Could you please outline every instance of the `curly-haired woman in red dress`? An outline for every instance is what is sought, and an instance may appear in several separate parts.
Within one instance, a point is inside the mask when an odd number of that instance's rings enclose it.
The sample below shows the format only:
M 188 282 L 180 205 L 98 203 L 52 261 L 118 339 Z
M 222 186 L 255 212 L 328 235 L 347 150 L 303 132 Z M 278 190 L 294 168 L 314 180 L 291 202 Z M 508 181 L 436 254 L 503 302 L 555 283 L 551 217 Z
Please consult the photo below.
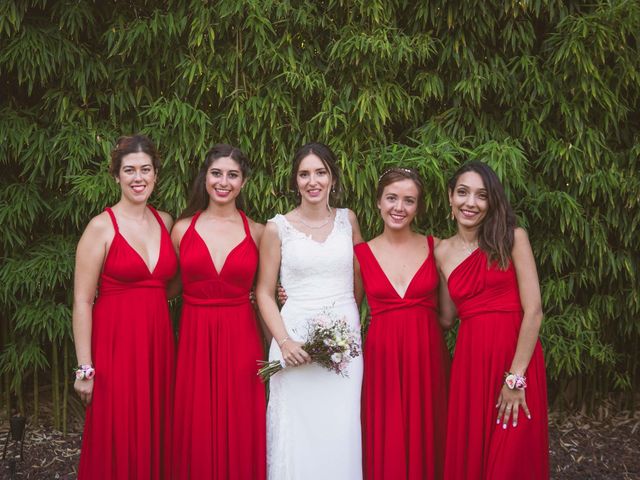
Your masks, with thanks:
M 248 160 L 240 150 L 229 145 L 221 144 L 210 149 L 195 180 L 188 206 L 171 232 L 174 246 L 179 255 L 184 301 L 180 324 L 176 378 L 172 459 L 172 479 L 264 480 L 266 473 L 266 405 L 265 388 L 257 374 L 257 361 L 264 357 L 258 321 L 250 301 L 250 294 L 258 264 L 258 247 L 264 226 L 251 220 L 237 207 L 236 202 L 249 173 Z
M 158 212 L 147 203 L 156 183 L 160 161 L 153 143 L 143 135 L 120 137 L 111 155 L 111 173 L 121 188 L 121 197 L 117 204 L 92 219 L 84 231 L 77 248 L 74 287 L 73 328 L 77 359 L 75 389 L 87 407 L 78 479 L 168 479 L 168 448 L 174 363 L 174 338 L 169 315 L 165 287 L 176 271 L 177 262 L 168 231 L 173 223 L 171 217 L 163 212 Z
M 460 318 L 460 326 L 452 364 L 449 396 L 445 476 L 446 480 L 486 480 L 519 479 L 541 480 L 549 478 L 548 455 L 547 395 L 544 361 L 538 335 L 542 320 L 541 295 L 535 262 L 526 231 L 515 226 L 515 217 L 499 180 L 491 168 L 480 162 L 470 162 L 459 169 L 448 183 L 452 218 L 457 222 L 457 233 L 449 239 L 442 240 L 435 251 L 443 286 L 441 290 L 441 320 L 444 326 L 450 326 L 455 316 Z

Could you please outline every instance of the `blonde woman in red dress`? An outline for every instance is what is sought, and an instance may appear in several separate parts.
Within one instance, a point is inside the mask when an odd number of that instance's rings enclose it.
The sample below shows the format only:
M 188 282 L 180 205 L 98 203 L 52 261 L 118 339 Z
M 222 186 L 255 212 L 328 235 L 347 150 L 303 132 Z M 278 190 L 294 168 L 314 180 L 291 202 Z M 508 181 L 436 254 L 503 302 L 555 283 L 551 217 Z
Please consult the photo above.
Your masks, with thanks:
M 538 335 L 542 319 L 541 295 L 534 257 L 526 232 L 515 226 L 515 218 L 500 182 L 491 168 L 480 162 L 470 162 L 459 169 L 448 183 L 452 218 L 457 222 L 457 233 L 451 238 L 441 241 L 434 251 L 443 286 L 441 290 L 441 322 L 449 327 L 456 315 L 461 321 L 453 358 L 449 397 L 445 475 L 446 480 L 543 480 L 549 478 L 548 455 L 547 395 L 544 361 Z
M 172 459 L 172 479 L 264 480 L 266 473 L 266 407 L 265 388 L 257 374 L 257 361 L 264 358 L 258 320 L 249 299 L 258 264 L 258 248 L 264 226 L 249 219 L 237 205 L 238 198 L 249 174 L 249 161 L 240 149 L 221 143 L 210 150 L 194 183 L 189 203 L 172 231 L 172 239 L 179 256 L 183 293 L 183 306 L 180 323 L 176 379 Z
M 152 142 L 142 135 L 120 138 L 111 154 L 111 172 L 121 189 L 121 197 L 117 204 L 92 219 L 84 231 L 77 248 L 74 287 L 73 328 L 77 359 L 75 390 L 87 407 L 78 479 L 168 479 L 168 444 L 170 437 L 170 410 L 174 368 L 174 338 L 169 315 L 165 287 L 176 271 L 177 263 L 169 235 L 172 219 L 167 213 L 157 211 L 147 203 L 156 183 L 160 164 L 157 152 Z

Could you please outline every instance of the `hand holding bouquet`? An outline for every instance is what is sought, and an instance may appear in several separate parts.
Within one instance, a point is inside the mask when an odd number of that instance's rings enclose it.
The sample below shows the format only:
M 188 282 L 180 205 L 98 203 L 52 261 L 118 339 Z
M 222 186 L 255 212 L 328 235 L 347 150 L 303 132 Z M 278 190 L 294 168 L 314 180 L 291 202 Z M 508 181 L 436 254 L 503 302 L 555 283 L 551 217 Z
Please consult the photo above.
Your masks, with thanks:
M 309 321 L 307 339 L 302 347 L 310 356 L 313 362 L 317 363 L 323 367 L 342 376 L 347 376 L 347 367 L 351 359 L 360 355 L 359 335 L 347 324 L 345 317 L 339 318 L 326 308 L 320 314 Z M 267 381 L 271 376 L 285 368 L 284 362 L 275 360 L 270 362 L 262 361 L 257 362 L 263 367 L 257 372 L 263 381 Z

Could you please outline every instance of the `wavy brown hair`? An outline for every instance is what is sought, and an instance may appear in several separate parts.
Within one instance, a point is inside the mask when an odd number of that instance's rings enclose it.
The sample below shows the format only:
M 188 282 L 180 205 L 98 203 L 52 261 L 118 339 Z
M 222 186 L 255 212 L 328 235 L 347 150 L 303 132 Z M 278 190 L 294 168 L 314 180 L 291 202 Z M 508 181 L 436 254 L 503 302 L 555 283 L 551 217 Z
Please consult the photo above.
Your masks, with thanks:
M 460 176 L 468 172 L 474 172 L 480 175 L 487 193 L 487 213 L 478 231 L 478 245 L 487 255 L 490 264 L 496 261 L 501 269 L 506 269 L 511 259 L 511 254 L 514 242 L 514 232 L 516 225 L 516 217 L 504 191 L 503 187 L 494 170 L 485 163 L 477 161 L 471 161 L 459 168 L 450 179 L 448 183 L 449 194 L 453 194 Z
M 228 157 L 232 159 L 238 164 L 243 180 L 249 177 L 250 171 L 249 160 L 241 150 L 236 147 L 226 144 L 215 144 L 207 153 L 204 161 L 200 169 L 193 182 L 187 205 L 177 220 L 190 217 L 200 210 L 204 210 L 208 207 L 210 198 L 206 188 L 206 177 L 208 171 L 216 160 L 220 158 Z M 236 196 L 236 206 L 242 209 L 243 201 L 241 195 Z

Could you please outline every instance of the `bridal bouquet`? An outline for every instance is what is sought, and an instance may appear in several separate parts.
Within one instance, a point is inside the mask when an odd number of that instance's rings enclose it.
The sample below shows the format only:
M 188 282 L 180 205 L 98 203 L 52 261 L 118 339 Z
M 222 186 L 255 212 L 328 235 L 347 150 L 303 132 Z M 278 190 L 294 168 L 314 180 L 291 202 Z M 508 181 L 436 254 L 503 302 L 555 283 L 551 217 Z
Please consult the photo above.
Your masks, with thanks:
M 360 355 L 359 335 L 348 325 L 344 317 L 340 318 L 328 309 L 324 309 L 319 315 L 309 320 L 307 341 L 301 346 L 310 356 L 312 361 L 331 371 L 343 376 L 347 376 L 346 369 L 351 359 Z M 263 381 L 267 381 L 271 376 L 285 368 L 284 360 L 275 360 L 270 362 L 264 361 L 259 361 L 260 368 L 258 374 Z

